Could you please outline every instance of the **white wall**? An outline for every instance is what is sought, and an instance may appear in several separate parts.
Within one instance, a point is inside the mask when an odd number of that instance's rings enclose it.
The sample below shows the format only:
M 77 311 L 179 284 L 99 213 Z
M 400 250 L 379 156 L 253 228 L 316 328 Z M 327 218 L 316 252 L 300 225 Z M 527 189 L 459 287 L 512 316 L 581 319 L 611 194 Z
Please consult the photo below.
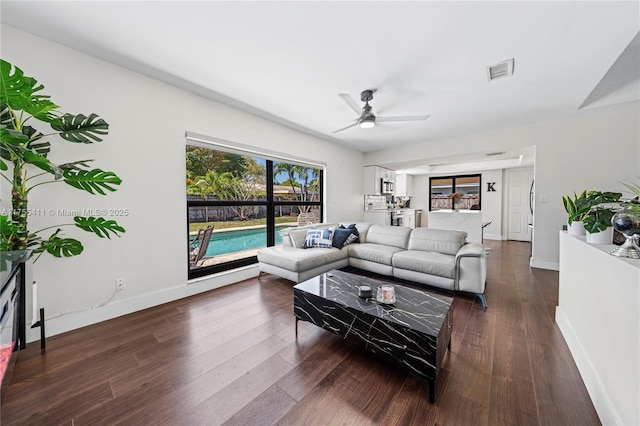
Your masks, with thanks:
M 558 232 L 567 221 L 561 200 L 562 195 L 594 188 L 602 190 L 624 191 L 621 181 L 637 182 L 640 175 L 640 110 L 638 101 L 611 107 L 606 107 L 576 112 L 575 117 L 571 119 L 514 128 L 374 152 L 365 154 L 365 164 L 386 164 L 414 160 L 418 158 L 443 157 L 469 152 L 499 151 L 535 145 L 535 185 L 536 189 L 534 242 L 532 266 L 558 270 L 559 249 Z M 549 202 L 539 202 L 545 195 Z
M 257 268 L 253 267 L 187 284 L 185 168 L 185 132 L 189 131 L 325 163 L 326 219 L 331 222 L 343 219 L 360 220 L 362 215 L 362 153 L 307 135 L 45 40 L 4 25 L 2 29 L 2 58 L 16 65 L 45 85 L 45 93 L 67 113 L 97 113 L 110 124 L 110 132 L 102 143 L 85 146 L 56 140 L 50 156 L 52 161 L 61 162 L 92 158 L 96 167 L 114 171 L 124 180 L 118 191 L 105 197 L 80 192 L 62 183 L 42 187 L 33 191 L 30 198 L 30 208 L 57 209 L 112 208 L 129 209 L 129 215 L 117 220 L 128 230 L 122 238 L 103 240 L 69 226 L 65 231 L 66 236 L 80 238 L 86 248 L 82 256 L 60 260 L 45 255 L 35 264 L 34 279 L 38 282 L 40 305 L 45 307 L 48 319 L 47 334 L 52 335 L 95 322 L 257 275 Z M 30 228 L 72 222 L 72 217 L 47 217 L 32 217 Z M 114 280 L 119 277 L 127 278 L 127 290 L 115 294 Z M 39 332 L 31 329 L 30 340 Z

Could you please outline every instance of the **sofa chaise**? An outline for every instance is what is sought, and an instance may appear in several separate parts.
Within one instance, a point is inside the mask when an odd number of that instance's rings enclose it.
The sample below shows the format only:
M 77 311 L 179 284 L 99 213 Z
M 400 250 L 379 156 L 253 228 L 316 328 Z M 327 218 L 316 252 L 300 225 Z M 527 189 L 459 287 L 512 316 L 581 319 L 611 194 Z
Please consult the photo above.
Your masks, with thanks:
M 347 228 L 340 224 L 315 224 L 310 226 L 284 229 L 281 233 L 283 244 L 262 249 L 258 252 L 259 272 L 270 273 L 298 283 L 328 271 L 350 266 L 364 270 L 409 281 L 422 285 L 432 286 L 448 290 L 474 293 L 479 297 L 485 310 L 488 306 L 484 294 L 486 279 L 486 252 L 483 245 L 466 242 L 466 232 L 425 228 L 412 228 L 362 223 L 356 223 Z M 342 245 L 335 242 L 339 232 L 344 235 L 343 229 L 351 229 L 358 242 Z

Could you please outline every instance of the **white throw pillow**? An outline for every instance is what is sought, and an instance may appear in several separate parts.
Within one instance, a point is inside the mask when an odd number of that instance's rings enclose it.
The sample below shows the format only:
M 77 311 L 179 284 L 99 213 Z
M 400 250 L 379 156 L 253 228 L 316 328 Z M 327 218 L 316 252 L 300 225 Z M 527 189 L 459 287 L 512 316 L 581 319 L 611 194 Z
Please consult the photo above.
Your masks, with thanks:
M 318 229 L 311 229 L 307 230 L 304 245 L 305 248 L 314 248 L 318 247 L 325 248 L 332 248 L 332 229 L 328 228 L 320 228 Z

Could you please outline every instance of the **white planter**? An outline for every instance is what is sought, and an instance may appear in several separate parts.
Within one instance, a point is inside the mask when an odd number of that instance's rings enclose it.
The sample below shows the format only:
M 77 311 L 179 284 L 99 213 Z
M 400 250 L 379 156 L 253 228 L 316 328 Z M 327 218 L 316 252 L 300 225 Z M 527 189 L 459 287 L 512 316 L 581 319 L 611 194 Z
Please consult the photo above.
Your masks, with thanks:
M 572 223 L 568 225 L 568 234 L 570 235 L 579 236 L 583 236 L 587 233 L 586 232 L 583 221 L 573 221 Z
M 592 233 L 586 232 L 586 239 L 587 243 L 596 244 L 613 244 L 613 227 L 607 227 L 605 230 L 597 233 Z

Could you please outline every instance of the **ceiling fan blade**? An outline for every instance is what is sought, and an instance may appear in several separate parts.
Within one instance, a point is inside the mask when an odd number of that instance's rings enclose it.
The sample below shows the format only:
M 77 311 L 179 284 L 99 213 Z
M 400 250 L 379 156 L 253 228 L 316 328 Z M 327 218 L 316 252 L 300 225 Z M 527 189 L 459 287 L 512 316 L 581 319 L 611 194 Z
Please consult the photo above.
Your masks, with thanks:
M 346 94 L 339 94 L 339 95 L 351 108 L 359 117 L 362 113 L 362 111 L 361 106 L 356 103 L 350 95 Z
M 359 123 L 359 119 L 352 124 L 343 128 L 337 130 L 331 133 L 336 133 L 347 129 L 357 125 Z
M 431 115 L 423 115 L 419 116 L 381 116 L 376 116 L 376 122 L 391 122 L 414 121 L 423 121 L 428 119 Z

